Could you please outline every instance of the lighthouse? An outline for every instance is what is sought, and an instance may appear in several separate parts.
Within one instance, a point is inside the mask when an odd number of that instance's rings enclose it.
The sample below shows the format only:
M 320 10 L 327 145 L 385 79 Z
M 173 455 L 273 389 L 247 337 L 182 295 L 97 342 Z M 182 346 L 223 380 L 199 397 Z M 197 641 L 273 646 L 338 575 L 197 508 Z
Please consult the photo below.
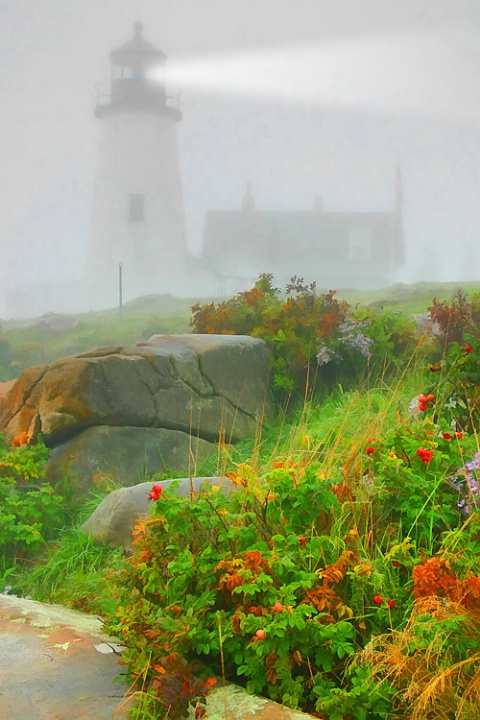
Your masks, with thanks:
M 133 37 L 111 53 L 111 78 L 107 92 L 98 96 L 95 112 L 99 127 L 98 148 L 90 229 L 88 263 L 88 281 L 92 306 L 107 307 L 114 305 L 118 297 L 120 277 L 123 285 L 123 298 L 129 300 L 141 295 L 167 293 L 178 294 L 184 281 L 187 255 L 184 206 L 176 127 L 181 118 L 181 112 L 172 98 L 167 95 L 165 83 L 166 55 L 144 39 L 142 23 L 135 22 Z

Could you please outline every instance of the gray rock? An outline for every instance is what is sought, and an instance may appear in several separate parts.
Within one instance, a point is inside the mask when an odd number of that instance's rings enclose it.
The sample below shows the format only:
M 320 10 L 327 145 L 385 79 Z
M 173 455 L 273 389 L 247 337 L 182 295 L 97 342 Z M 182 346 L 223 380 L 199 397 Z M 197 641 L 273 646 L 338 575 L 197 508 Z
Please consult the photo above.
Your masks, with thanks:
M 265 698 L 250 694 L 243 688 L 229 683 L 224 686 L 220 683 L 207 695 L 206 708 L 208 712 L 208 720 L 255 720 L 304 720 L 313 719 L 312 715 L 304 713 L 298 710 L 293 710 Z M 189 713 L 189 718 L 194 718 L 194 710 Z
M 408 406 L 408 415 L 416 419 L 420 418 L 421 412 L 419 408 L 419 399 L 420 395 L 416 395 L 410 402 Z
M 274 413 L 268 384 L 270 355 L 265 342 L 246 336 L 214 335 L 176 335 L 172 336 L 153 336 L 148 342 L 131 347 L 114 347 L 95 350 L 60 360 L 49 366 L 40 366 L 28 369 L 12 384 L 0 390 L 0 432 L 12 437 L 23 433 L 35 437 L 41 433 L 46 444 L 55 449 L 47 470 L 47 478 L 53 485 L 68 475 L 72 480 L 76 497 L 88 492 L 96 476 L 107 475 L 124 484 L 131 485 L 154 473 L 170 468 L 194 475 L 197 463 L 216 451 L 218 441 L 232 443 L 255 436 L 261 423 Z
M 170 469 L 178 470 L 192 475 L 196 474 L 196 466 L 208 457 L 217 453 L 217 445 L 194 437 L 185 432 L 160 428 L 120 427 L 100 426 L 88 428 L 72 439 L 54 449 L 47 467 L 46 479 L 54 486 L 67 476 L 72 485 L 74 497 L 78 499 L 90 491 L 101 477 L 107 477 L 128 486 L 141 482 L 153 474 Z
M 81 530 L 94 538 L 95 542 L 105 544 L 110 547 L 123 547 L 131 550 L 135 524 L 140 519 L 148 517 L 151 504 L 149 497 L 153 485 L 160 485 L 164 490 L 175 480 L 165 480 L 165 481 L 141 483 L 131 487 L 120 488 L 112 492 L 101 502 L 87 521 L 82 525 Z M 209 477 L 207 478 L 181 478 L 175 492 L 182 497 L 188 497 L 192 490 L 198 493 L 205 484 L 221 487 L 224 492 L 231 493 L 235 486 L 226 477 Z
M 97 618 L 55 605 L 51 606 L 41 603 L 0 594 L 0 716 L 6 720 L 49 720 L 64 718 L 79 720 L 110 720 L 114 717 L 125 720 L 129 717 L 129 710 L 134 704 L 134 696 L 127 700 L 130 688 L 127 680 L 121 676 L 124 670 L 118 663 L 118 653 L 102 654 L 95 647 L 104 643 L 118 649 L 118 639 L 106 636 L 102 629 L 102 622 Z
M 153 336 L 148 343 L 126 348 L 114 347 L 85 353 L 60 360 L 47 367 L 32 368 L 22 373 L 6 396 L 0 400 L 0 432 L 10 435 L 42 433 L 46 443 L 54 448 L 90 426 L 108 425 L 112 426 L 161 427 L 191 433 L 209 441 L 216 441 L 220 436 L 230 443 L 254 435 L 263 417 L 271 415 L 272 407 L 268 392 L 269 352 L 264 342 L 247 336 L 179 335 L 175 336 Z

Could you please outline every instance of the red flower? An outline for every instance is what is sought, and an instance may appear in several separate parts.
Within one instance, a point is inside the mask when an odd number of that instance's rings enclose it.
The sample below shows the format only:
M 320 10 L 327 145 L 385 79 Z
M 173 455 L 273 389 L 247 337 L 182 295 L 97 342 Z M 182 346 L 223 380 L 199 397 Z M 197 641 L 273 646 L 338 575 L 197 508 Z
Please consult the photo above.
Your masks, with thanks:
M 467 342 L 465 346 L 465 352 L 468 354 L 472 352 L 473 352 L 473 348 L 471 346 L 469 342 Z
M 283 606 L 280 602 L 276 602 L 273 607 L 273 611 L 276 612 L 282 612 L 283 610 Z
M 373 454 L 374 452 L 374 448 L 372 446 L 368 446 L 365 451 L 368 454 Z
M 463 432 L 456 432 L 455 435 L 456 438 L 460 440 L 463 438 Z
M 159 499 L 160 495 L 163 493 L 163 489 L 161 485 L 157 484 L 154 484 L 148 496 L 148 500 L 155 502 Z
M 443 439 L 446 440 L 450 440 L 452 439 L 452 435 L 449 433 L 443 433 Z
M 435 396 L 432 394 L 424 395 L 423 393 L 418 396 L 418 407 L 420 411 L 424 411 L 428 408 L 428 403 L 432 402 L 435 400 Z
M 422 462 L 423 462 L 428 465 L 431 460 L 433 456 L 433 450 L 424 449 L 420 447 L 417 451 L 417 455 L 421 458 Z
M 389 609 L 393 609 L 395 605 L 395 601 L 393 599 L 389 599 L 387 602 Z
M 378 605 L 380 605 L 383 603 L 383 599 L 381 595 L 378 594 L 373 597 L 373 602 Z
M 305 547 L 307 543 L 307 539 L 305 537 L 301 537 L 299 540 L 299 543 L 301 547 Z
M 399 567 L 401 565 L 399 561 L 394 560 L 393 559 L 392 564 L 394 567 Z
M 283 468 L 284 464 L 283 462 L 278 462 L 274 464 L 273 469 L 279 469 Z

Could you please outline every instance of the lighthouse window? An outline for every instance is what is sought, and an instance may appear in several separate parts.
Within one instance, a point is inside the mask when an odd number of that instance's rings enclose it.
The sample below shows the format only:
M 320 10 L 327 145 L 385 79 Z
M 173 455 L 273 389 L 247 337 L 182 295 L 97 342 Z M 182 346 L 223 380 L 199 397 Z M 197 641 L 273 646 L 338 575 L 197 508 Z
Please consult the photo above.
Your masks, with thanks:
M 128 220 L 131 222 L 143 222 L 145 218 L 145 199 L 144 195 L 140 194 L 130 194 L 129 199 Z

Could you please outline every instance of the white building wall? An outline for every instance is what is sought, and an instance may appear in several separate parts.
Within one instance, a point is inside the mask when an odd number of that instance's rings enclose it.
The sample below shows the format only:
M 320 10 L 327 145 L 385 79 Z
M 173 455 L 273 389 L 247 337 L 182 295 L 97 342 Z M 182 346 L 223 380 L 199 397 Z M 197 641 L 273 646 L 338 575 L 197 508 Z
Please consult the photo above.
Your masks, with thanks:
M 186 236 L 184 209 L 175 117 L 148 111 L 123 109 L 104 112 L 99 119 L 99 143 L 91 224 L 88 275 L 96 306 L 107 307 L 115 304 L 118 298 L 118 263 L 122 263 L 124 300 L 128 300 L 141 295 L 166 292 L 181 296 L 185 284 Z M 129 219 L 130 194 L 144 196 L 144 221 L 134 223 Z

